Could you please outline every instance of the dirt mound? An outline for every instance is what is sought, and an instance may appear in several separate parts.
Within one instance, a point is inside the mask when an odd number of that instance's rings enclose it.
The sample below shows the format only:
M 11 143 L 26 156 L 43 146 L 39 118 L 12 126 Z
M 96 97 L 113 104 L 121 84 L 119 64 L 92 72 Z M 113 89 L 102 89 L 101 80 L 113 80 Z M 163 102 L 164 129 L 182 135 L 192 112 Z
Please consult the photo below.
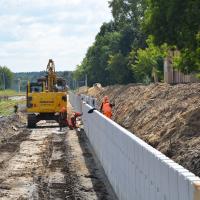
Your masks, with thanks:
M 200 84 L 194 84 L 183 84 L 172 86 L 165 84 L 154 84 L 147 86 L 130 84 L 126 86 L 117 85 L 104 88 L 103 90 L 96 95 L 100 103 L 104 95 L 109 95 L 111 102 L 115 103 L 115 106 L 113 110 L 113 119 L 118 123 L 132 132 L 183 166 L 187 168 L 200 177 Z
M 91 87 L 89 88 L 85 86 L 79 88 L 77 92 L 77 94 L 88 94 L 86 95 L 94 96 L 94 97 L 98 95 L 98 94 L 104 90 L 104 89 L 101 85 L 100 83 L 96 83 Z
M 78 92 L 76 93 L 81 94 L 87 93 L 88 89 L 88 87 L 84 86 L 78 88 Z
M 14 136 L 19 134 L 20 130 L 20 127 L 26 126 L 26 121 L 24 116 L 20 113 L 18 113 L 18 114 L 7 117 L 4 117 L 0 118 L 0 144 L 5 142 L 7 141 Z

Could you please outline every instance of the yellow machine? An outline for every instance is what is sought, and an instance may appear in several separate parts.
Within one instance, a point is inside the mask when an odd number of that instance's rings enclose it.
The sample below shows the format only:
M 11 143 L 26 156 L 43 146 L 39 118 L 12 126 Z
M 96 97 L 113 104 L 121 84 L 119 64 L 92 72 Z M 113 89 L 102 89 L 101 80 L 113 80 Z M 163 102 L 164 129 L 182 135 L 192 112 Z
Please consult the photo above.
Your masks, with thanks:
M 47 66 L 46 73 L 47 73 L 45 77 L 42 77 L 35 82 L 28 82 L 27 89 L 27 112 L 28 116 L 27 117 L 28 127 L 32 128 L 36 127 L 36 123 L 40 121 L 41 120 L 55 120 L 59 123 L 59 113 L 61 109 L 61 108 L 65 107 L 67 110 L 67 95 L 66 82 L 63 78 L 58 78 L 55 71 L 55 66 L 53 60 L 50 59 Z

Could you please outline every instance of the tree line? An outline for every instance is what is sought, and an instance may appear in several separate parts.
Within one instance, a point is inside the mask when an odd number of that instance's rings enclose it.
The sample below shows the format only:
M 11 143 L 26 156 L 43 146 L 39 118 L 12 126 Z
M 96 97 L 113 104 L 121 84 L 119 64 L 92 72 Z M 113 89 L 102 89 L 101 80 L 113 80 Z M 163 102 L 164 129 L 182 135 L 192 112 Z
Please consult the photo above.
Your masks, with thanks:
M 20 82 L 20 87 L 21 91 L 25 92 L 26 90 L 27 83 L 28 81 L 33 82 L 37 82 L 37 78 L 38 79 L 41 77 L 46 76 L 46 72 L 45 71 L 35 72 L 23 72 L 13 73 L 8 67 L 4 66 L 0 66 L 0 90 L 11 89 L 18 91 L 18 85 Z M 73 88 L 74 86 L 72 75 L 72 72 L 70 71 L 60 71 L 56 72 L 58 77 L 61 77 L 65 79 L 67 84 L 70 88 Z
M 4 66 L 0 66 L 0 90 L 3 90 L 11 88 L 11 86 L 13 78 L 13 74 L 12 72 L 8 67 Z
M 47 75 L 46 71 L 42 71 L 38 72 L 22 72 L 14 73 L 14 78 L 12 86 L 12 89 L 17 90 L 18 90 L 18 84 L 15 83 L 19 80 L 20 80 L 20 83 L 21 91 L 26 91 L 27 82 L 29 81 L 32 82 L 37 82 L 38 79 Z M 70 88 L 73 88 L 72 72 L 70 71 L 58 71 L 56 73 L 58 77 L 61 77 L 65 79 L 67 84 Z
M 187 73 L 200 72 L 200 17 L 199 13 L 200 9 L 200 0 L 116 0 L 112 0 L 108 2 L 114 19 L 108 23 L 103 23 L 98 34 L 96 36 L 95 41 L 92 46 L 88 49 L 85 57 L 73 74 L 75 79 L 79 80 L 84 78 L 85 74 L 87 74 L 89 86 L 99 81 L 104 85 L 117 84 L 115 83 L 124 84 L 137 82 L 144 83 L 148 83 L 154 81 L 163 81 L 163 62 L 169 51 L 178 51 L 180 53 L 173 57 L 173 66 L 182 71 Z

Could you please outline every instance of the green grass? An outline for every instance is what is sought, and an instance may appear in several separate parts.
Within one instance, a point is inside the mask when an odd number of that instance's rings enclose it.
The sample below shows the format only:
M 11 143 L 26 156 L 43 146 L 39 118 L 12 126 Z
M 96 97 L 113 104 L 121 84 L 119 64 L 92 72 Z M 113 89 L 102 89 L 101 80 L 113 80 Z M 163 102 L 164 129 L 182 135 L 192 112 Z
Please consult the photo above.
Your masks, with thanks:
M 0 96 L 18 96 L 25 95 L 25 93 L 23 92 L 19 93 L 14 90 L 0 90 Z
M 25 100 L 9 100 L 5 101 L 0 101 L 0 116 L 8 116 L 14 114 L 14 105 L 19 104 L 24 104 L 25 102 Z

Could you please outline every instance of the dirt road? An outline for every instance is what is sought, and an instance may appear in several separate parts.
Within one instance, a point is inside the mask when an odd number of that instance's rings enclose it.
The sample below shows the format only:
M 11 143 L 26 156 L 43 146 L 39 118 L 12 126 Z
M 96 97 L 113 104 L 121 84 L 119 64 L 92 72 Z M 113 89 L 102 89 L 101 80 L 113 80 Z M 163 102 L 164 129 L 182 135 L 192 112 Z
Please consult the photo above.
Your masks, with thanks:
M 38 129 L 27 130 L 25 124 L 15 126 L 14 134 L 7 138 L 1 141 L 0 146 L 0 199 L 6 200 L 9 199 L 75 199 L 73 200 L 84 199 L 95 200 L 100 199 L 109 200 L 116 199 L 108 183 L 102 170 L 92 153 L 91 148 L 83 131 L 79 132 L 65 128 L 60 132 L 56 124 L 41 122 L 40 121 Z

